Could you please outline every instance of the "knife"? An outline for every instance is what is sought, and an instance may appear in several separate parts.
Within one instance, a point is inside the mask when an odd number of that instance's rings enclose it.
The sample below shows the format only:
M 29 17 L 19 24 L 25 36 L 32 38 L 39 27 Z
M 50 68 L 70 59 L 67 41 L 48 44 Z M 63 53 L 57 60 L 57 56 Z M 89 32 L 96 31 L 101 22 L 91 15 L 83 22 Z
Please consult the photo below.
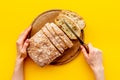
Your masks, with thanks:
M 64 19 L 64 22 L 71 32 L 76 36 L 79 41 L 81 45 L 83 45 L 87 52 L 88 53 L 89 53 L 89 49 L 87 44 L 85 43 L 84 42 L 75 32 Z

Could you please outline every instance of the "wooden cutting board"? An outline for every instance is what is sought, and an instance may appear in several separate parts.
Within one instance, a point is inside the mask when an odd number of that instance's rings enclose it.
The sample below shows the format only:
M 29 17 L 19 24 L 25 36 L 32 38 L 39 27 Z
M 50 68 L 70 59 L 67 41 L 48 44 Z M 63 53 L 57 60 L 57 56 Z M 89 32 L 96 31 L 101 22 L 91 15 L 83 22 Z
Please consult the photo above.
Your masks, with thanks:
M 61 11 L 62 10 L 50 10 L 48 11 L 47 11 L 41 14 L 34 20 L 32 24 L 31 23 L 32 29 L 30 34 L 30 38 L 31 37 L 37 32 L 48 22 L 54 22 L 55 18 L 58 16 Z M 78 40 L 72 40 L 73 43 L 73 47 L 69 49 L 66 50 L 63 54 L 64 55 L 62 55 L 56 59 L 50 64 L 52 65 L 60 65 L 65 64 L 71 61 L 76 58 L 79 54 L 81 50 L 79 46 L 80 46 L 80 44 Z M 81 35 L 80 33 L 82 40 L 84 37 L 84 32 L 85 31 L 81 30 Z

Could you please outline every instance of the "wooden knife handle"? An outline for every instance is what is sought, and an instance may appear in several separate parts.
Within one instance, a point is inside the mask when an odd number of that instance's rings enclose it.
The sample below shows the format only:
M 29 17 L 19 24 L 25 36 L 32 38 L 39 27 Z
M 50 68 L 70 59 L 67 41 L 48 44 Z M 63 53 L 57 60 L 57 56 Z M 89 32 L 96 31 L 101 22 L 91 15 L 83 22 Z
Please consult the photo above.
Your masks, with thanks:
M 87 52 L 88 53 L 89 53 L 89 49 L 88 45 L 84 43 L 83 45 Z

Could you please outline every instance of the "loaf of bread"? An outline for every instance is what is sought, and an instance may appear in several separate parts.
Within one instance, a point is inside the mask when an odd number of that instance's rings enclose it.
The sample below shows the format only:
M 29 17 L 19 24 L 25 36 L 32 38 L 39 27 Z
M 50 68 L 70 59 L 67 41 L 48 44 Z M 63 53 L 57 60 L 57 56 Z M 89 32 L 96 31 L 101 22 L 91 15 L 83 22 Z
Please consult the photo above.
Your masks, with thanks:
M 44 66 L 49 64 L 58 57 L 62 54 L 64 53 L 64 52 L 67 48 L 71 48 L 73 45 L 72 41 L 71 41 L 61 29 L 59 29 L 59 27 L 53 23 L 46 23 L 42 28 L 42 29 L 35 34 L 35 35 L 30 38 L 30 44 L 28 48 L 27 49 L 29 55 L 33 60 L 35 62 L 41 66 Z M 56 38 L 57 37 L 59 38 Z

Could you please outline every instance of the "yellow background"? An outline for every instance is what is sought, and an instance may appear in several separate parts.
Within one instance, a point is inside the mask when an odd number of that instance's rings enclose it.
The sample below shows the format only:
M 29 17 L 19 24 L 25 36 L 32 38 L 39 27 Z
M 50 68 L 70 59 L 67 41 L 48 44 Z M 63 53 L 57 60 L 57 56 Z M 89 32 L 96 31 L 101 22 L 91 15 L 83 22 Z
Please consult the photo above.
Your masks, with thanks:
M 105 70 L 105 74 L 106 80 L 120 80 L 119 76 L 120 74 L 120 46 L 120 16 L 120 1 L 118 0 L 1 0 L 0 3 L 0 80 L 10 80 L 12 76 L 13 70 L 15 65 L 16 51 L 16 46 L 15 44 L 19 34 L 27 27 L 31 24 L 34 19 L 35 18 L 41 13 L 47 10 L 54 9 L 66 9 L 74 11 L 81 15 L 85 20 L 86 21 L 85 36 L 85 41 L 86 43 L 90 42 L 96 47 L 100 48 L 103 52 L 103 61 Z M 68 64 L 60 66 L 47 66 L 43 68 L 41 68 L 35 64 L 29 59 L 26 60 L 25 65 L 25 79 L 28 80 L 94 80 L 94 76 L 91 70 L 88 66 L 88 65 L 84 59 L 83 54 L 80 54 L 76 59 Z

